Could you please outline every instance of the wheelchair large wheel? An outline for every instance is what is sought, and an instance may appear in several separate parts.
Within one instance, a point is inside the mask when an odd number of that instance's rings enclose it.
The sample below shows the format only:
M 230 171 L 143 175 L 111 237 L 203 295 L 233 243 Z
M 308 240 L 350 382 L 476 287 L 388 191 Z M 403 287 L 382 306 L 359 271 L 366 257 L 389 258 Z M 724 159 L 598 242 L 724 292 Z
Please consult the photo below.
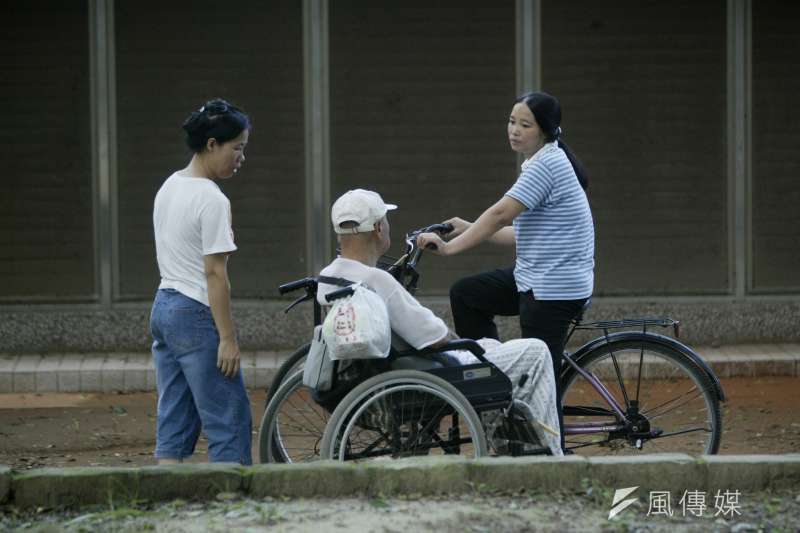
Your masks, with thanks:
M 695 455 L 716 453 L 720 443 L 722 424 L 719 401 L 714 385 L 706 372 L 686 355 L 661 343 L 640 339 L 603 344 L 579 359 L 579 366 L 596 377 L 616 400 L 633 423 L 626 428 L 595 433 L 566 434 L 566 448 L 579 453 L 594 454 L 630 454 L 675 452 Z M 562 376 L 564 422 L 567 427 L 592 424 L 608 427 L 618 423 L 614 413 L 591 384 L 570 366 Z
M 274 395 L 280 387 L 284 380 L 293 375 L 298 371 L 303 369 L 310 347 L 310 342 L 299 348 L 284 361 L 278 369 L 268 390 L 265 405 L 265 410 Z
M 258 455 L 260 463 L 296 463 L 316 460 L 320 458 L 320 444 L 329 416 L 328 412 L 316 403 L 311 396 L 311 390 L 302 383 L 303 371 L 298 371 L 284 380 L 281 385 L 273 395 L 261 420 L 258 442 Z
M 342 460 L 363 460 L 396 458 L 421 455 L 461 455 L 469 457 L 479 457 L 487 453 L 486 439 L 480 418 L 462 393 L 441 378 L 424 372 L 411 370 L 397 370 L 374 376 L 352 390 L 339 404 L 332 414 L 324 433 L 321 446 L 321 457 Z

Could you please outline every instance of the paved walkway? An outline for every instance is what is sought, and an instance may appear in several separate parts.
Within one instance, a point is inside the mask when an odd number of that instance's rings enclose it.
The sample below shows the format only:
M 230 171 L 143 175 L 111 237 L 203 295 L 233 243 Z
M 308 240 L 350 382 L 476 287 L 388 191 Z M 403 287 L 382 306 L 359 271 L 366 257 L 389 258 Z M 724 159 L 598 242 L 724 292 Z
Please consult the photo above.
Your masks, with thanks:
M 150 353 L 119 353 L 55 354 L 0 355 L 0 393 L 63 392 L 126 392 L 155 390 L 155 376 Z M 763 376 L 767 375 L 800 376 L 800 344 L 752 344 L 715 347 L 695 347 L 696 351 L 709 363 L 720 378 L 743 376 Z M 242 352 L 242 364 L 246 386 L 250 388 L 264 388 L 269 385 L 276 371 L 289 352 Z

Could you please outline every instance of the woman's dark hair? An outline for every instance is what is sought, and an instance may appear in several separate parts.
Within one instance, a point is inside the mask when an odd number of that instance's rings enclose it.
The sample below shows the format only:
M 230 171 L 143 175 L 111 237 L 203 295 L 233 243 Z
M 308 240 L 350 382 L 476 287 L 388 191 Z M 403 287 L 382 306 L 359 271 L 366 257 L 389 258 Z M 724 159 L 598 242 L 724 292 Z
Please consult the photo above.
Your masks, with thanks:
M 566 154 L 572 165 L 581 186 L 585 191 L 588 187 L 588 176 L 581 162 L 561 138 L 562 132 L 560 125 L 561 121 L 561 107 L 559 102 L 555 97 L 543 92 L 529 92 L 519 97 L 515 103 L 525 103 L 532 113 L 537 123 L 544 134 L 547 142 L 557 141 L 558 145 Z
M 224 143 L 236 138 L 244 129 L 250 129 L 250 119 L 242 110 L 222 99 L 212 99 L 191 114 L 185 121 L 182 126 L 186 133 L 186 143 L 191 150 L 196 153 L 202 152 L 205 148 L 209 139 L 214 138 L 220 143 Z

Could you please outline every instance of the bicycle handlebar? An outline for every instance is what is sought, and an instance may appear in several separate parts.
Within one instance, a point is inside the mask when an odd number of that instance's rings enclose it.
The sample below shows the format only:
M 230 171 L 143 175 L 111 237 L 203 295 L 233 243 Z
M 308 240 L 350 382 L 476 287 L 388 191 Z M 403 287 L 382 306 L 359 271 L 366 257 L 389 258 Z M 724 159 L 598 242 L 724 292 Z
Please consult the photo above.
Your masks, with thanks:
M 416 238 L 419 234 L 429 232 L 435 232 L 441 235 L 445 235 L 453 231 L 453 225 L 448 223 L 437 223 L 419 229 L 412 232 L 408 233 L 406 238 L 409 244 L 415 247 L 416 243 Z M 314 289 L 318 281 L 313 277 L 307 277 L 302 279 L 293 281 L 279 286 L 279 293 L 282 295 L 301 289 Z M 352 290 L 339 290 L 327 295 L 326 298 L 329 302 L 335 299 L 346 295 L 352 293 Z M 418 253 L 411 263 L 412 269 L 418 257 Z M 390 272 L 398 266 L 394 265 L 389 270 Z
M 409 234 L 409 238 L 413 239 L 416 243 L 416 237 L 422 233 L 431 232 L 437 233 L 443 236 L 450 233 L 454 230 L 454 226 L 449 223 L 438 223 L 417 230 Z M 432 243 L 428 243 L 425 248 L 428 249 L 437 249 L 436 245 Z
M 434 224 L 427 227 L 423 229 L 420 233 L 429 232 L 433 232 L 438 233 L 442 235 L 448 234 L 454 230 L 454 226 L 449 223 L 440 223 L 438 224 Z

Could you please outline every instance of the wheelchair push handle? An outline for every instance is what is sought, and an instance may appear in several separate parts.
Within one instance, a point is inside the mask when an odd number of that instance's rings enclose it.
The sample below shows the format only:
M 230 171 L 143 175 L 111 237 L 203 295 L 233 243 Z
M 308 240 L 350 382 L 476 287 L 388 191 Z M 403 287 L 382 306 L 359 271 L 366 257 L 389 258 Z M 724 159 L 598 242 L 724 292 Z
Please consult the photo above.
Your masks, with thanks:
M 341 298 L 349 296 L 354 294 L 354 287 L 345 287 L 340 289 L 333 291 L 325 295 L 325 300 L 329 303 Z
M 308 277 L 302 279 L 287 283 L 279 286 L 279 293 L 282 295 L 303 288 L 309 288 L 316 284 L 316 279 Z

